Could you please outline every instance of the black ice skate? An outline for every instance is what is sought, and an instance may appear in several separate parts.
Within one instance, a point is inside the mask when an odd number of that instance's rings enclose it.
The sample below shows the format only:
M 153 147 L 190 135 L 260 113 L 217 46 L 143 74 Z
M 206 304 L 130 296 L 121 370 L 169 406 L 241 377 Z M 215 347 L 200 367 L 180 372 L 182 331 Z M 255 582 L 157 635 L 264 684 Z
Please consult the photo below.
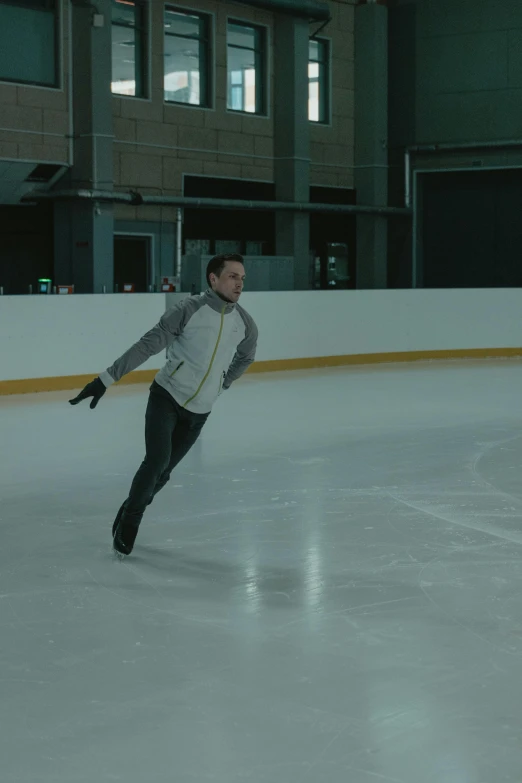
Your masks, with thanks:
M 122 516 L 125 504 L 125 501 L 120 508 L 113 523 L 112 530 L 112 537 L 114 538 L 118 525 Z
M 123 518 L 120 521 L 116 529 L 113 540 L 113 547 L 115 551 L 121 555 L 128 556 L 132 552 L 139 527 L 139 523 L 137 524 Z

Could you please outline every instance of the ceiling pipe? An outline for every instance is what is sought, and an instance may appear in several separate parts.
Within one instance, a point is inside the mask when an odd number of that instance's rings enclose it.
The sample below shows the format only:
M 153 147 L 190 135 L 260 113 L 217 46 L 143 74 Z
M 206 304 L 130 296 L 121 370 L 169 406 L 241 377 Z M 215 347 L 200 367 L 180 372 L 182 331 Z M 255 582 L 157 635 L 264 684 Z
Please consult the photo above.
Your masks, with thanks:
M 179 196 L 165 196 L 143 195 L 134 191 L 128 193 L 110 191 L 82 189 L 78 190 L 62 190 L 47 192 L 33 192 L 25 195 L 21 201 L 28 202 L 51 200 L 85 200 L 89 201 L 127 204 L 133 206 L 164 206 L 203 209 L 228 209 L 266 211 L 288 211 L 314 213 L 365 214 L 383 216 L 405 216 L 411 214 L 410 209 L 393 207 L 333 204 L 322 204 L 302 202 L 259 201 L 232 199 L 202 198 Z

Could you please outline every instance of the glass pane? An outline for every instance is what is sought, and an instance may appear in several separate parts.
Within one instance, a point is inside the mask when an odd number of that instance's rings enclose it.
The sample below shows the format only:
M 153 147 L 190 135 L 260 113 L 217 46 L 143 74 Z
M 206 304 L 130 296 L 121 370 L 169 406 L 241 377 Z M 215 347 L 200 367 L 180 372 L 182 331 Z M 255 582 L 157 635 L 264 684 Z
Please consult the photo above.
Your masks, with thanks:
M 259 102 L 257 92 L 259 88 L 259 79 L 257 78 L 255 53 L 251 51 L 229 47 L 228 52 L 228 88 L 227 107 L 233 110 L 256 113 Z
M 319 86 L 319 82 L 316 78 L 315 80 L 309 80 L 308 116 L 309 120 L 312 121 L 319 122 L 320 120 Z
M 318 62 L 319 58 L 319 43 L 316 41 L 309 41 L 309 60 Z
M 309 83 L 308 116 L 310 121 L 317 122 L 328 122 L 328 81 L 327 77 L 328 71 L 327 59 L 328 55 L 328 45 L 326 41 L 311 41 L 309 49 L 308 77 Z
M 328 54 L 328 42 L 323 40 L 309 41 L 309 60 L 311 61 L 325 63 L 327 62 Z
M 9 35 L 4 35 L 0 48 L 0 79 L 51 86 L 55 86 L 57 81 L 56 54 L 56 17 L 53 11 L 34 10 L 26 7 L 0 3 L 0 30 L 9 31 Z
M 203 37 L 204 33 L 204 24 L 202 18 L 196 15 L 192 15 L 173 11 L 166 8 L 165 13 L 165 20 L 164 24 L 166 33 L 170 34 L 195 38 Z
M 201 81 L 201 61 L 203 53 L 203 45 L 199 41 L 169 35 L 165 37 L 165 69 L 164 80 L 165 100 L 197 105 L 202 105 L 204 97 Z
M 112 20 L 113 24 L 126 25 L 132 27 L 136 25 L 136 11 L 134 3 L 127 0 L 123 3 L 122 0 L 112 0 Z
M 113 93 L 131 96 L 137 96 L 136 73 L 136 34 L 134 30 L 129 28 L 112 25 L 112 79 L 111 88 Z
M 258 32 L 255 28 L 229 23 L 227 35 L 227 42 L 229 45 L 238 46 L 253 50 L 259 46 L 257 32 Z

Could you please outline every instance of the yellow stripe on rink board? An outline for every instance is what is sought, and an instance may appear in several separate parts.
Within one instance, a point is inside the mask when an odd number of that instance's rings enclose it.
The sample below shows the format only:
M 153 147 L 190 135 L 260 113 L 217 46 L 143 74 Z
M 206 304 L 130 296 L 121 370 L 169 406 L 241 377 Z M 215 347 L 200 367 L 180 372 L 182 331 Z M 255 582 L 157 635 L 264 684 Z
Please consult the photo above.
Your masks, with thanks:
M 264 361 L 256 362 L 249 368 L 249 372 L 275 372 L 285 370 L 296 370 L 370 364 L 412 362 L 416 361 L 461 359 L 472 358 L 476 359 L 491 358 L 505 358 L 522 357 L 522 347 L 515 348 L 463 349 L 431 351 L 394 352 L 318 357 Z
M 435 360 L 503 358 L 522 357 L 522 347 L 511 348 L 463 349 L 432 351 L 397 352 L 301 358 L 263 361 L 255 362 L 249 369 L 249 373 L 275 372 L 384 363 L 396 363 Z M 0 381 L 0 395 L 8 395 L 81 389 L 94 378 L 95 374 Z M 117 384 L 125 385 L 144 383 L 151 383 L 158 370 L 133 371 Z
M 63 376 L 16 380 L 0 381 L 0 395 L 20 394 L 82 389 L 86 384 L 94 379 L 96 375 L 92 373 L 88 375 Z M 120 381 L 118 385 L 122 385 L 152 382 L 158 371 L 156 370 L 148 370 L 146 371 L 136 371 L 130 374 Z

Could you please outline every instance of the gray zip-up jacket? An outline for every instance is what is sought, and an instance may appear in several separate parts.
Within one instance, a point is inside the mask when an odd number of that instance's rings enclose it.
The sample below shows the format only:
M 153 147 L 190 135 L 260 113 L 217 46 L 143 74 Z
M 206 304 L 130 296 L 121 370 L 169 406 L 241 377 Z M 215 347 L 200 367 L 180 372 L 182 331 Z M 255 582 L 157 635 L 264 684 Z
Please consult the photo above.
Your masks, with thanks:
M 150 357 L 167 348 L 167 363 L 156 375 L 155 381 L 173 396 L 178 404 L 195 413 L 208 413 L 222 389 L 226 389 L 242 375 L 255 358 L 258 330 L 251 316 L 239 305 L 226 302 L 210 289 L 200 295 L 188 297 L 166 312 L 155 327 L 148 332 L 99 377 L 107 387 L 138 367 Z

